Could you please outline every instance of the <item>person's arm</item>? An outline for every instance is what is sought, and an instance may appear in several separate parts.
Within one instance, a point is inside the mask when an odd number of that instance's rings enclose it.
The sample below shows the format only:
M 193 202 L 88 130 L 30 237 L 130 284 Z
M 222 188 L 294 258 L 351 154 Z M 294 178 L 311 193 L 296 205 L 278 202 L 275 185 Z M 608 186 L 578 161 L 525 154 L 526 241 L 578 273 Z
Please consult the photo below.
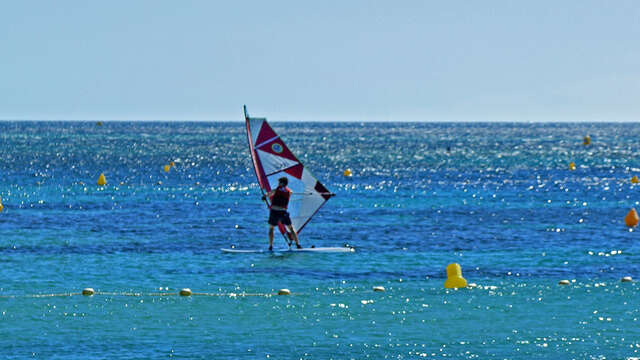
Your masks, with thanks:
M 274 195 L 275 191 L 276 190 L 272 190 L 270 191 L 266 194 L 262 196 L 262 200 L 266 200 L 267 197 L 271 198 Z

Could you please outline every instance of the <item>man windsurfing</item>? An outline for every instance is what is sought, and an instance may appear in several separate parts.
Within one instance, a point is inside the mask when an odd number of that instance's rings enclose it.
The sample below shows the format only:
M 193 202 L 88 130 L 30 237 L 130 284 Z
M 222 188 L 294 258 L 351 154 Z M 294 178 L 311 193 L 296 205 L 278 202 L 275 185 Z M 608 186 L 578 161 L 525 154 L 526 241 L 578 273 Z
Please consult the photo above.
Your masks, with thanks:
M 262 199 L 266 200 L 267 195 L 270 198 L 271 202 L 270 212 L 268 221 L 269 227 L 268 235 L 269 239 L 269 250 L 273 251 L 274 227 L 281 223 L 287 227 L 292 238 L 295 242 L 297 248 L 301 248 L 296 231 L 293 227 L 287 208 L 292 191 L 287 187 L 288 183 L 287 177 L 282 177 L 278 179 L 278 187 L 268 192 Z

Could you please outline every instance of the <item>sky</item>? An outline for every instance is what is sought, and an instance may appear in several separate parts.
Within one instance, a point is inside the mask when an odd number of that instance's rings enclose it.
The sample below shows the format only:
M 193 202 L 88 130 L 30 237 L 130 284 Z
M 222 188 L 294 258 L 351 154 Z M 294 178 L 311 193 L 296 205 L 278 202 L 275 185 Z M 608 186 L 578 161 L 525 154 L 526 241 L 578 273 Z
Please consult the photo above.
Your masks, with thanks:
M 178 120 L 243 121 L 242 104 L 246 104 L 251 115 L 284 121 L 640 121 L 640 1 L 568 1 L 383 1 L 367 0 L 331 1 L 157 1 L 61 1 L 4 1 L 0 11 L 0 120 Z

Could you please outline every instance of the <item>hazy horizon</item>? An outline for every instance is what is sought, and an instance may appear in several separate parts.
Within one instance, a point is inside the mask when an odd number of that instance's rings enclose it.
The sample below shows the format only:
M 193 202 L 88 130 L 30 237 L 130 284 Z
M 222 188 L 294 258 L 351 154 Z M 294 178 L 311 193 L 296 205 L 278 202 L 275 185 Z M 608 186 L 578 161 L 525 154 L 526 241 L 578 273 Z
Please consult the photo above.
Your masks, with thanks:
M 314 120 L 310 119 L 302 120 L 292 120 L 272 119 L 267 117 L 268 122 L 274 124 L 279 124 L 295 122 L 304 123 L 408 123 L 459 124 L 479 124 L 486 123 L 507 124 L 511 123 L 516 124 L 569 124 L 573 123 L 580 124 L 635 124 L 640 122 L 635 120 L 627 121 L 582 121 L 560 120 L 555 121 L 549 120 L 511 121 L 507 120 L 489 120 L 465 121 L 467 120 L 455 121 L 427 120 Z M 220 120 L 210 120 L 204 119 L 200 120 L 178 119 L 161 120 L 147 119 L 81 119 L 0 119 L 0 122 L 86 122 L 94 123 L 96 122 L 109 123 L 125 122 L 160 123 L 166 122 L 187 123 L 238 123 L 244 125 L 244 119 Z M 264 118 L 266 116 L 256 116 Z

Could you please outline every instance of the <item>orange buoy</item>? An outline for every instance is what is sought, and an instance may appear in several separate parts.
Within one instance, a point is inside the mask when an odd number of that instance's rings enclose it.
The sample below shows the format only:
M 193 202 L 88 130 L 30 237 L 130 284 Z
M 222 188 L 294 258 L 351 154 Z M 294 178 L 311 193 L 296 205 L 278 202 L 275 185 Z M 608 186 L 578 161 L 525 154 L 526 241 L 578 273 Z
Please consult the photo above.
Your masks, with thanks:
M 640 220 L 640 219 L 637 212 L 636 212 L 635 208 L 632 208 L 625 217 L 625 224 L 629 227 L 633 227 L 637 226 Z
M 631 179 L 631 183 L 636 184 L 640 182 L 639 178 L 637 177 L 639 176 L 634 175 Z
M 574 162 L 570 162 L 569 166 L 569 170 L 574 171 L 576 168 L 576 166 Z
M 589 135 L 588 135 L 584 137 L 583 142 L 584 145 L 590 145 L 591 141 L 591 139 Z

